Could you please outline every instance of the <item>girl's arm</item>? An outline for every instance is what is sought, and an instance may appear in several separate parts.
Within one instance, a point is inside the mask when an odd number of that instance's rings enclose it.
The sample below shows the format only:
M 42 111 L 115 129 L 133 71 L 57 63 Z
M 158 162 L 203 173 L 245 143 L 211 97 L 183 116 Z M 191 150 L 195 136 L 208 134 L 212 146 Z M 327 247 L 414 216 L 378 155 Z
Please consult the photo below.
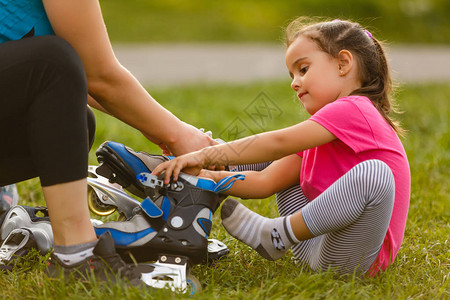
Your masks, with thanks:
M 293 154 L 285 157 L 273 162 L 268 167 L 258 172 L 254 171 L 238 172 L 245 175 L 244 181 L 236 180 L 230 189 L 224 192 L 224 194 L 235 196 L 242 198 L 266 198 L 284 189 L 299 183 L 299 177 L 302 158 L 296 154 Z M 234 172 L 216 171 L 202 170 L 200 176 L 211 178 L 217 182 L 227 176 L 237 174 Z
M 165 171 L 165 182 L 169 183 L 171 175 L 176 181 L 180 171 L 186 169 L 185 171 L 192 174 L 197 175 L 203 167 L 214 165 L 234 165 L 273 161 L 289 155 L 333 141 L 336 137 L 321 125 L 313 121 L 308 120 L 296 125 L 282 129 L 263 133 L 251 136 L 228 143 L 205 148 L 201 150 L 181 156 L 157 166 L 153 172 L 156 176 Z
M 132 74 L 119 63 L 113 52 L 102 16 L 98 0 L 43 0 L 44 6 L 49 19 L 56 34 L 69 42 L 81 58 L 87 75 L 89 94 L 109 113 L 144 133 L 153 142 L 157 144 L 164 143 L 172 150 L 173 154 L 178 155 L 202 148 L 213 144 L 212 139 L 195 128 L 181 121 L 152 98 Z

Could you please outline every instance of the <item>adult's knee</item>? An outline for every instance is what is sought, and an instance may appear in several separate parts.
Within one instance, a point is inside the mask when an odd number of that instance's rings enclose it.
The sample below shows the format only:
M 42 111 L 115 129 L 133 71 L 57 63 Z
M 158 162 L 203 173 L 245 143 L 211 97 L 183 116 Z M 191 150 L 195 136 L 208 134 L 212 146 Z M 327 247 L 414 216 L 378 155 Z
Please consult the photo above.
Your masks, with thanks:
M 73 48 L 68 42 L 61 38 L 56 36 L 40 36 L 38 37 L 29 38 L 31 52 L 39 61 L 43 61 L 49 68 L 51 70 L 57 73 L 59 77 L 65 78 L 81 92 L 87 95 L 87 83 L 84 68 L 81 59 Z
M 77 67 L 81 62 L 81 61 L 77 53 L 69 43 L 63 39 L 57 36 L 48 35 L 46 36 L 41 36 L 29 38 L 31 54 L 37 55 L 37 56 L 45 61 L 50 61 L 54 62 L 59 65 L 71 64 L 75 64 Z

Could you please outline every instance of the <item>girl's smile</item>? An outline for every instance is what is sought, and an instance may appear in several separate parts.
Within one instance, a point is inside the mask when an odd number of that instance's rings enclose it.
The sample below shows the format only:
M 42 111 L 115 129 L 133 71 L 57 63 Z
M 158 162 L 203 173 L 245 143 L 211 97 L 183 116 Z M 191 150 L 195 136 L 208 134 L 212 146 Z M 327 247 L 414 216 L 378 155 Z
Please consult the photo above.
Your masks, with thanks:
M 306 92 L 301 92 L 303 93 L 298 93 L 297 95 L 300 101 L 302 101 L 302 97 L 306 95 L 308 93 Z

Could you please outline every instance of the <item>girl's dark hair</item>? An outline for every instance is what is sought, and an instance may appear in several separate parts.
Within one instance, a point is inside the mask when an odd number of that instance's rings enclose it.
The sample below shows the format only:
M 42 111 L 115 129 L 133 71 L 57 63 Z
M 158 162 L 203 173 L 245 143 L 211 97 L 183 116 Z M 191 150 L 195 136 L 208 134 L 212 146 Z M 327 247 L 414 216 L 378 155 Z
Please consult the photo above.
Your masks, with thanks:
M 397 112 L 393 103 L 391 103 L 390 96 L 392 89 L 392 81 L 388 64 L 382 44 L 358 23 L 343 20 L 325 21 L 318 22 L 316 19 L 301 17 L 289 23 L 286 29 L 286 46 L 289 47 L 293 41 L 300 36 L 306 36 L 315 42 L 321 50 L 336 58 L 341 50 L 348 50 L 355 56 L 359 71 L 359 76 L 361 83 L 361 88 L 354 90 L 350 95 L 359 95 L 368 97 L 390 125 L 399 135 L 403 135 L 403 131 L 398 122 L 389 117 L 390 112 Z

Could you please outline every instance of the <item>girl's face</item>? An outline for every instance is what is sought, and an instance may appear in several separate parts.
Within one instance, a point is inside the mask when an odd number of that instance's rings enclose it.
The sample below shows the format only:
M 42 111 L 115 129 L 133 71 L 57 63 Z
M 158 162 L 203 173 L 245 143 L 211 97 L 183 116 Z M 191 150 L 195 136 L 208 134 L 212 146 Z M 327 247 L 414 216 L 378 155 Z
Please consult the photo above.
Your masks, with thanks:
M 286 54 L 286 64 L 292 78 L 291 87 L 295 90 L 300 101 L 309 114 L 313 115 L 320 109 L 327 104 L 332 102 L 341 97 L 346 96 L 344 93 L 344 85 L 345 81 L 343 77 L 339 59 L 333 57 L 321 50 L 314 41 L 304 36 L 299 36 L 288 48 Z

